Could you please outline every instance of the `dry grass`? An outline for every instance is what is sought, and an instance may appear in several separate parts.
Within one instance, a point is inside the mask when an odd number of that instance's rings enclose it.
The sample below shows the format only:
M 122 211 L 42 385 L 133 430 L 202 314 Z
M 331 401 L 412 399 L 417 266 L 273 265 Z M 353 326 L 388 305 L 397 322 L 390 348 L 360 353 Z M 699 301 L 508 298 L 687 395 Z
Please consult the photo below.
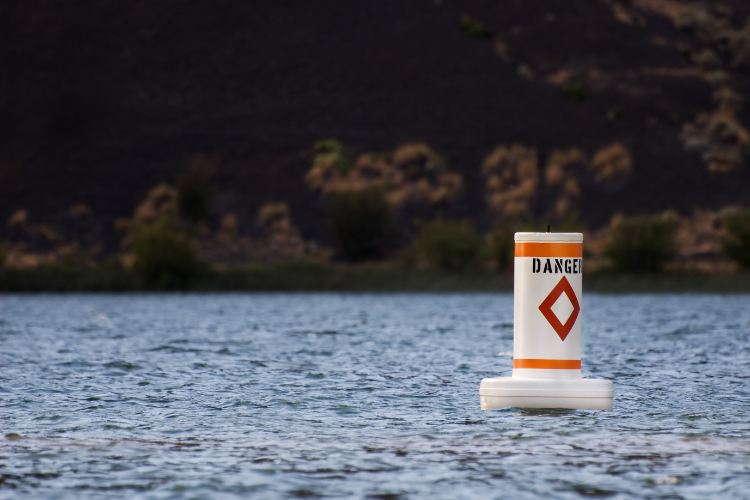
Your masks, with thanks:
M 697 53 L 692 56 L 692 60 L 701 71 L 706 72 L 716 71 L 722 67 L 722 63 L 720 58 L 713 50 L 706 48 Z
M 743 97 L 728 87 L 722 87 L 714 93 L 713 99 L 717 104 L 717 109 L 710 113 L 703 113 L 698 116 L 694 123 L 684 124 L 681 136 L 685 147 L 702 151 L 708 170 L 715 173 L 724 173 L 732 171 L 742 165 L 742 153 L 745 148 L 750 145 L 750 132 L 737 120 L 737 114 L 742 108 Z
M 494 41 L 494 48 L 496 53 L 502 61 L 506 62 L 510 62 L 511 58 L 510 57 L 510 53 L 508 45 L 502 37 L 496 37 Z
M 9 269 L 33 269 L 45 265 L 54 263 L 54 253 L 49 252 L 41 253 L 25 251 L 22 247 L 8 248 L 5 265 Z
M 725 231 L 722 225 L 722 211 L 711 211 L 698 209 L 689 217 L 684 217 L 679 219 L 677 232 L 678 254 L 684 260 L 700 258 L 708 256 L 712 257 L 721 255 L 720 238 L 724 235 Z
M 740 94 L 727 86 L 723 86 L 714 92 L 712 99 L 717 105 L 719 109 L 728 110 L 735 113 L 739 112 L 742 108 L 744 97 Z
M 343 171 L 338 167 L 339 161 L 337 154 L 325 154 L 317 156 L 306 176 L 306 181 L 311 188 L 327 194 L 379 189 L 386 193 L 387 200 L 391 206 L 397 207 L 407 202 L 442 204 L 451 201 L 462 188 L 463 182 L 460 174 L 448 171 L 444 159 L 425 143 L 406 143 L 391 153 L 367 153 L 360 156 L 349 169 Z
M 299 232 L 292 222 L 291 212 L 287 204 L 282 202 L 268 203 L 259 208 L 256 223 L 266 231 L 267 237 L 261 244 L 262 249 L 264 244 L 266 250 L 276 252 L 280 259 L 298 258 L 308 253 L 310 245 L 303 240 Z
M 727 10 L 717 3 L 691 3 L 676 9 L 670 9 L 671 16 L 677 27 L 692 32 L 705 41 L 713 45 L 716 49 L 726 53 L 729 57 L 732 67 L 738 67 L 747 66 L 750 62 L 750 19 L 740 28 L 735 27 L 731 21 L 731 11 Z
M 424 143 L 408 143 L 398 147 L 394 152 L 393 157 L 393 161 L 396 168 L 406 173 L 407 176 L 422 176 L 437 173 L 445 170 L 445 161 L 434 150 Z
M 121 244 L 122 248 L 130 248 L 136 233 L 147 227 L 158 223 L 172 227 L 176 227 L 178 223 L 178 192 L 174 187 L 166 184 L 160 184 L 149 191 L 145 199 L 137 206 L 131 219 L 119 218 L 114 222 L 115 230 L 127 232 Z
M 305 179 L 307 183 L 312 189 L 319 190 L 325 193 L 335 192 L 343 189 L 341 184 L 351 167 L 350 157 L 347 151 L 341 143 L 334 139 L 321 140 L 316 142 L 312 149 L 312 166 L 306 175 Z
M 124 217 L 117 217 L 113 224 L 113 228 L 117 231 L 120 232 L 125 232 L 129 230 L 132 226 L 132 220 L 128 218 Z
M 596 182 L 606 182 L 618 179 L 630 173 L 632 169 L 632 158 L 630 152 L 625 146 L 618 142 L 603 148 L 596 152 L 593 157 L 589 168 L 595 173 Z
M 719 147 L 713 147 L 713 148 L 705 152 L 703 156 L 704 161 L 706 162 L 708 171 L 714 173 L 727 173 L 732 171 L 742 164 L 742 156 L 735 149 L 731 148 L 723 149 Z
M 81 220 L 86 218 L 91 215 L 91 210 L 88 206 L 83 203 L 76 203 L 71 206 L 68 211 L 68 216 L 72 219 L 77 220 Z
M 651 11 L 671 18 L 676 19 L 680 12 L 686 5 L 680 0 L 631 0 L 631 3 L 635 6 L 641 9 Z
M 641 27 L 645 26 L 645 19 L 641 15 L 634 11 L 627 8 L 619 2 L 612 2 L 611 6 L 614 17 L 619 21 L 627 25 L 632 26 Z
M 561 184 L 566 178 L 571 168 L 585 164 L 587 160 L 585 155 L 579 148 L 573 148 L 566 150 L 556 150 L 552 152 L 545 168 L 545 180 L 548 186 L 553 186 Z
M 684 5 L 677 12 L 673 19 L 677 27 L 684 30 L 692 31 L 701 38 L 707 41 L 712 41 L 720 37 L 721 34 L 731 29 L 731 25 L 726 17 L 720 17 L 707 10 L 705 6 L 696 3 Z
M 546 76 L 547 82 L 554 85 L 561 85 L 565 83 L 571 79 L 576 76 L 577 72 L 573 70 L 569 69 L 561 69 Z
M 527 64 L 521 64 L 517 69 L 518 75 L 527 80 L 533 80 L 535 76 L 534 70 Z
M 235 237 L 237 233 L 237 217 L 233 214 L 227 214 L 222 217 L 219 225 L 218 232 L 218 237 L 226 239 L 230 239 Z
M 520 144 L 514 144 L 510 146 L 499 146 L 489 155 L 485 159 L 482 166 L 482 171 L 487 178 L 486 185 L 487 198 L 489 207 L 500 215 L 511 218 L 522 217 L 529 213 L 530 201 L 535 194 L 539 177 L 537 151 Z
M 722 69 L 721 53 L 728 59 L 732 68 L 750 67 L 750 17 L 741 28 L 733 25 L 730 9 L 717 2 L 682 2 L 674 0 L 633 0 L 633 5 L 670 17 L 678 28 L 692 33 L 710 46 L 694 54 L 691 47 L 683 45 L 684 57 L 691 59 L 703 76 L 711 85 L 721 87 L 713 94 L 718 109 L 699 116 L 694 123 L 684 124 L 681 136 L 686 147 L 701 150 L 708 170 L 715 173 L 726 173 L 734 170 L 742 164 L 743 149 L 749 144 L 750 136 L 737 116 L 742 103 L 742 96 L 727 86 L 731 81 L 731 75 Z
M 55 251 L 53 259 L 55 263 L 65 267 L 88 268 L 96 267 L 96 263 L 94 260 L 76 241 L 62 246 Z
M 256 224 L 270 233 L 287 233 L 294 229 L 291 222 L 290 209 L 286 203 L 267 203 L 259 208 L 256 220 Z
M 28 213 L 25 209 L 21 209 L 14 212 L 9 218 L 6 225 L 10 228 L 14 228 L 23 226 L 27 223 L 29 219 Z
M 90 267 L 94 267 L 96 262 L 86 250 L 82 248 L 78 242 L 73 241 L 68 243 L 62 243 L 58 242 L 58 247 L 48 251 L 30 250 L 26 243 L 18 243 L 11 245 L 8 249 L 6 256 L 5 267 L 12 269 L 33 269 L 45 266 L 58 265 L 58 266 L 79 268 Z
M 731 55 L 731 63 L 733 67 L 738 67 L 750 65 L 750 19 L 749 17 L 742 29 L 733 31 L 728 37 L 727 39 L 729 51 Z
M 139 204 L 134 213 L 132 221 L 133 225 L 146 224 L 152 224 L 162 217 L 177 218 L 177 204 L 178 194 L 175 188 L 166 184 L 160 184 L 151 190 L 143 201 Z
M 266 233 L 264 237 L 255 239 L 239 235 L 237 217 L 233 214 L 224 215 L 215 234 L 206 236 L 197 240 L 196 245 L 200 257 L 210 262 L 218 269 L 224 269 L 228 266 L 289 261 L 299 259 L 313 259 L 317 261 L 326 261 L 329 255 L 314 242 L 304 240 L 293 223 L 290 209 L 285 202 L 263 204 L 257 211 L 256 224 Z
M 343 177 L 339 168 L 338 169 L 336 158 L 330 155 L 320 155 L 314 160 L 313 165 L 306 175 L 305 180 L 312 189 L 319 190 L 325 193 L 335 192 L 340 189 L 340 185 Z
M 569 213 L 572 207 L 573 200 L 580 196 L 581 190 L 579 183 L 576 177 L 576 170 L 582 170 L 587 165 L 587 159 L 585 154 L 578 148 L 573 148 L 566 150 L 556 150 L 550 155 L 545 168 L 545 180 L 547 185 L 551 187 L 560 186 L 558 198 L 555 202 L 552 215 L 557 218 L 563 217 Z

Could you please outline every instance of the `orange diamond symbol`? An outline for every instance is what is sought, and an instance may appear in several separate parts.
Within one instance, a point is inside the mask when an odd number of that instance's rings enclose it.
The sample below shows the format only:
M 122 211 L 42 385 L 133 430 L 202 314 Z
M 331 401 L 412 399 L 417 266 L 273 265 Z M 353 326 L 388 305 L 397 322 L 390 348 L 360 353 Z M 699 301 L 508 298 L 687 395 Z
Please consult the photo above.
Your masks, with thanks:
M 566 339 L 576 321 L 580 311 L 580 306 L 572 287 L 564 275 L 560 281 L 545 299 L 539 307 L 540 311 L 551 325 L 563 342 Z M 552 310 L 553 306 L 564 292 L 573 306 L 573 310 L 564 325 Z

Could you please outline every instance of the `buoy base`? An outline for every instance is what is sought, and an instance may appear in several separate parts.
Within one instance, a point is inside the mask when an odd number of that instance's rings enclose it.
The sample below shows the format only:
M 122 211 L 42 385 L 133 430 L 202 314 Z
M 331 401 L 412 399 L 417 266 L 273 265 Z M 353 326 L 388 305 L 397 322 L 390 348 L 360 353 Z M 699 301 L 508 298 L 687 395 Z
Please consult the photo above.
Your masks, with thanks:
M 480 385 L 480 401 L 482 410 L 488 410 L 506 407 L 529 408 L 591 409 L 609 411 L 613 409 L 613 400 L 614 390 L 612 381 L 600 379 L 553 379 L 505 377 L 483 379 Z

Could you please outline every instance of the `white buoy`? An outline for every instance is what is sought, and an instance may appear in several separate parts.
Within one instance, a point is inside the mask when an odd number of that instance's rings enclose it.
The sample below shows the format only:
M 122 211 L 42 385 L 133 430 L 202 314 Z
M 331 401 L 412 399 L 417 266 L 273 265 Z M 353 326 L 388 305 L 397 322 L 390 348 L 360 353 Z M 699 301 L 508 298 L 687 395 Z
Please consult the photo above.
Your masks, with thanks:
M 582 379 L 581 374 L 581 318 L 583 235 L 579 233 L 527 233 L 515 233 L 514 286 L 514 355 L 512 377 L 485 378 L 480 385 L 481 410 L 487 410 L 504 407 L 586 409 L 611 410 L 613 406 L 613 382 L 600 379 Z

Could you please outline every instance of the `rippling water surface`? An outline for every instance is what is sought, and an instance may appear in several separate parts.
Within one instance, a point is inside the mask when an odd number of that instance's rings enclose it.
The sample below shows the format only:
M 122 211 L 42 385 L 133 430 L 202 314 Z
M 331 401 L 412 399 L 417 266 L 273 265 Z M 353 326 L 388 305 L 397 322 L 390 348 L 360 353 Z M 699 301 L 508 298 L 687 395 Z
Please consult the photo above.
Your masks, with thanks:
M 0 498 L 9 498 L 465 498 L 750 498 L 750 296 L 586 296 L 583 304 L 584 376 L 610 378 L 615 384 L 614 412 L 570 411 L 479 410 L 478 382 L 485 377 L 510 374 L 512 356 L 512 295 L 400 295 L 252 294 L 244 295 L 86 295 L 0 296 Z

